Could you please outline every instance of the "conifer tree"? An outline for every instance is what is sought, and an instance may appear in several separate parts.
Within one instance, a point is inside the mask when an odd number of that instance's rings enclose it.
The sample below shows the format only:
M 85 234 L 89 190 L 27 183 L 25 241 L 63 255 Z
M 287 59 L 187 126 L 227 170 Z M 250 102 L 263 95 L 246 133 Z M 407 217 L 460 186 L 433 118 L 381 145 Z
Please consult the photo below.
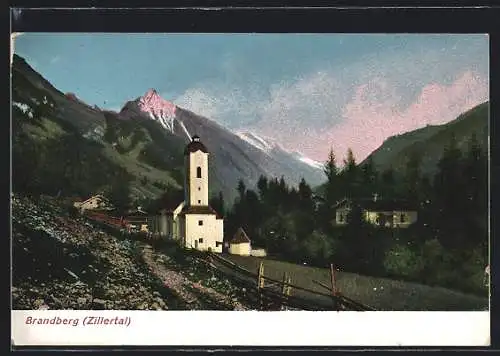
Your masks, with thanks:
M 331 149 L 328 156 L 328 159 L 325 163 L 324 168 L 324 172 L 327 178 L 327 182 L 325 184 L 325 202 L 327 206 L 332 207 L 340 198 L 340 190 L 341 188 L 339 184 L 340 182 L 338 178 L 339 171 L 337 166 L 336 159 L 333 149 Z
M 447 248 L 458 248 L 463 247 L 465 242 L 464 229 L 464 215 L 463 208 L 466 203 L 464 196 L 463 158 L 461 150 L 458 147 L 455 136 L 452 136 L 447 147 L 444 150 L 442 157 L 438 163 L 438 170 L 435 176 L 435 181 L 434 185 L 435 191 L 434 210 L 434 215 L 436 219 L 434 225 L 437 229 L 439 241 Z
M 363 184 L 361 192 L 363 193 L 363 195 L 368 197 L 373 194 L 377 193 L 378 174 L 374 164 L 373 159 L 370 155 L 366 160 L 361 169 L 362 183 Z
M 404 175 L 404 192 L 403 196 L 409 200 L 416 203 L 420 200 L 421 186 L 421 173 L 420 168 L 421 162 L 421 158 L 416 152 L 412 152 L 408 158 Z
M 351 148 L 348 148 L 347 155 L 344 161 L 344 165 L 341 172 L 341 177 L 342 185 L 345 189 L 347 197 L 351 198 L 355 198 L 359 196 L 359 186 L 358 181 L 359 177 L 358 166 L 357 166 L 354 154 Z

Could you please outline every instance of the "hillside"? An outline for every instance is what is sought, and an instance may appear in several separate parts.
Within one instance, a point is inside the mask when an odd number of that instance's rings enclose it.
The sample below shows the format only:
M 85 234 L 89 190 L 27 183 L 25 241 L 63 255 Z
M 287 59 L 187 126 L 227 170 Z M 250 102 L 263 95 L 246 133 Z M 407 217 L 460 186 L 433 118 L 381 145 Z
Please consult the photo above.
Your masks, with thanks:
M 183 150 L 189 136 L 196 134 L 200 136 L 210 152 L 210 195 L 223 191 L 226 203 L 230 204 L 236 195 L 237 182 L 241 178 L 249 188 L 255 185 L 260 175 L 280 177 L 284 176 L 290 184 L 298 184 L 302 176 L 313 184 L 320 184 L 323 179 L 323 172 L 294 154 L 280 150 L 265 152 L 247 142 L 234 133 L 211 120 L 176 106 L 160 97 L 155 90 L 150 90 L 144 95 L 126 103 L 119 113 L 100 109 L 86 104 L 73 93 L 64 94 L 30 67 L 23 58 L 14 55 L 12 70 L 13 104 L 14 167 L 18 172 L 16 179 L 22 180 L 21 176 L 37 176 L 41 183 L 51 185 L 50 193 L 83 196 L 108 189 L 118 180 L 128 181 L 135 199 L 155 199 L 169 187 L 180 189 L 183 183 Z M 56 184 L 72 187 L 65 189 L 55 189 Z M 50 183 L 45 180 L 49 176 L 56 180 Z M 66 162 L 67 167 L 59 167 L 61 161 Z M 65 184 L 60 183 L 66 178 Z
M 183 143 L 172 138 L 164 139 L 166 135 L 158 135 L 161 131 L 161 127 L 152 121 L 149 126 L 120 121 L 111 113 L 93 108 L 60 92 L 36 72 L 20 57 L 14 55 L 12 71 L 13 102 L 12 111 L 13 160 L 14 187 L 20 184 L 25 176 L 38 182 L 38 188 L 47 193 L 84 196 L 108 189 L 119 179 L 130 183 L 133 198 L 154 198 L 163 192 L 168 185 L 181 188 L 181 179 L 178 169 L 182 168 L 182 155 Z M 163 165 L 151 163 L 153 152 L 160 152 Z
M 460 148 L 464 148 L 468 140 L 473 133 L 476 134 L 479 142 L 483 147 L 487 147 L 489 131 L 488 127 L 489 123 L 489 103 L 485 102 L 464 113 L 454 120 L 443 125 L 429 126 L 388 138 L 384 143 L 371 154 L 361 164 L 371 157 L 375 166 L 380 170 L 384 170 L 391 167 L 396 171 L 403 170 L 408 159 L 412 154 L 417 153 L 422 159 L 422 163 L 421 168 L 424 173 L 431 174 L 435 172 L 436 166 L 446 146 L 454 135 Z
M 32 200 L 15 195 L 12 200 L 12 255 L 14 268 L 12 272 L 12 310 L 51 309 L 116 310 L 240 310 L 249 308 L 239 301 L 245 297 L 231 282 L 216 275 L 205 266 L 174 248 L 167 253 L 160 252 L 148 243 L 139 239 L 128 238 L 84 218 L 69 215 L 67 208 L 55 199 L 42 196 L 39 200 Z

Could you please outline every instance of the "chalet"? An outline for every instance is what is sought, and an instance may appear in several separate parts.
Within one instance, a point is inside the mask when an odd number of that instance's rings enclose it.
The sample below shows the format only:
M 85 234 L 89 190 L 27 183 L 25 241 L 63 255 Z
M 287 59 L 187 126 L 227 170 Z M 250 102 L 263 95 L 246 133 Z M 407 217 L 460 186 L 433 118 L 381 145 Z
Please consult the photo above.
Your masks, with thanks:
M 91 197 L 84 201 L 79 202 L 81 201 L 74 202 L 73 206 L 81 210 L 81 211 L 90 210 L 113 210 L 112 204 L 109 201 L 109 200 L 102 195 L 95 195 Z
M 337 226 L 342 226 L 347 224 L 347 218 L 354 205 L 361 209 L 362 215 L 365 221 L 377 226 L 396 228 L 406 228 L 417 221 L 418 214 L 417 207 L 404 200 L 395 200 L 381 199 L 376 195 L 371 199 L 345 199 L 339 202 L 335 207 L 336 214 L 335 221 Z
M 251 252 L 251 241 L 245 231 L 240 227 L 236 232 L 232 239 L 229 242 L 229 252 L 230 254 L 246 256 L 250 256 Z
M 124 217 L 128 224 L 128 227 L 143 232 L 148 232 L 148 225 L 149 221 L 147 212 L 143 211 L 140 206 L 136 209 L 128 212 Z
M 223 218 L 209 205 L 208 200 L 209 183 L 208 178 L 208 151 L 198 136 L 193 136 L 191 141 L 185 148 L 185 173 L 184 198 L 181 202 L 174 201 L 168 202 L 168 206 L 164 206 L 156 215 L 150 218 L 151 232 L 164 238 L 176 240 L 185 248 L 193 248 L 199 250 L 209 250 L 221 253 L 223 245 Z

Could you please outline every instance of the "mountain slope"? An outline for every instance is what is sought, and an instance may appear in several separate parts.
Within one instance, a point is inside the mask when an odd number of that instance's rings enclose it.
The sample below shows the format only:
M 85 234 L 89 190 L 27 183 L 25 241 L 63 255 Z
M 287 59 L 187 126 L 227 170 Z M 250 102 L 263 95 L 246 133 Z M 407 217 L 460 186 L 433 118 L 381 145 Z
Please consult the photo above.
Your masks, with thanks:
M 145 95 L 125 104 L 118 116 L 124 120 L 129 120 L 141 122 L 155 121 L 161 124 L 165 131 L 173 134 L 187 143 L 193 135 L 198 135 L 206 146 L 210 153 L 210 176 L 212 193 L 221 190 L 231 201 L 236 195 L 237 180 L 242 179 L 248 187 L 254 187 L 260 175 L 275 177 L 285 176 L 288 182 L 293 185 L 297 185 L 303 176 L 311 185 L 320 184 L 323 180 L 323 171 L 317 166 L 313 166 L 310 161 L 304 162 L 305 158 L 281 149 L 278 145 L 274 145 L 261 141 L 261 145 L 254 144 L 240 134 L 234 133 L 213 121 L 190 111 L 176 106 L 160 97 L 155 90 L 151 89 Z M 266 149 L 266 144 L 270 149 Z
M 183 181 L 183 148 L 193 134 L 199 135 L 210 152 L 210 186 L 212 194 L 223 192 L 227 202 L 231 202 L 236 195 L 237 181 L 242 178 L 248 187 L 254 187 L 260 175 L 279 177 L 283 175 L 290 184 L 296 185 L 303 176 L 311 185 L 320 184 L 323 179 L 323 171 L 312 161 L 276 146 L 268 153 L 213 121 L 177 106 L 161 98 L 154 90 L 150 90 L 144 95 L 126 103 L 119 113 L 90 106 L 83 102 L 73 93 L 64 94 L 31 68 L 23 58 L 14 55 L 12 72 L 13 94 L 13 121 L 14 131 L 24 138 L 15 142 L 33 142 L 31 153 L 41 151 L 49 160 L 51 153 L 44 148 L 49 143 L 55 147 L 63 137 L 67 142 L 73 140 L 73 159 L 68 161 L 73 170 L 84 171 L 91 176 L 98 175 L 97 171 L 120 171 L 131 182 L 133 196 L 141 198 L 156 198 L 169 186 L 181 188 Z M 88 194 L 111 184 L 105 174 L 102 180 L 97 179 L 84 190 L 71 194 Z M 27 167 L 31 158 L 17 149 L 17 167 Z M 87 167 L 81 168 L 76 157 L 85 156 L 90 149 L 93 153 Z M 92 161 L 100 163 L 90 168 Z M 63 150 L 62 159 L 68 153 Z
M 39 189 L 56 193 L 60 190 L 63 195 L 87 195 L 108 189 L 116 181 L 115 176 L 130 183 L 133 196 L 137 198 L 155 198 L 164 191 L 168 185 L 180 188 L 182 181 L 179 173 L 183 163 L 183 143 L 163 133 L 160 125 L 152 121 L 147 125 L 139 125 L 133 122 L 124 122 L 114 113 L 93 108 L 78 100 L 75 96 L 63 94 L 31 68 L 22 57 L 14 55 L 12 70 L 12 120 L 14 185 L 19 184 L 23 176 L 32 177 L 44 186 Z M 150 163 L 156 159 L 160 154 L 163 165 Z
M 484 147 L 488 147 L 489 127 L 489 102 L 485 102 L 464 113 L 454 120 L 446 124 L 434 126 L 429 126 L 389 138 L 383 144 L 367 157 L 363 164 L 367 159 L 371 158 L 376 167 L 380 170 L 384 170 L 391 167 L 396 171 L 403 170 L 408 159 L 412 154 L 417 153 L 422 159 L 421 170 L 427 174 L 433 174 L 444 149 L 454 135 L 460 148 L 464 148 L 468 140 L 473 133 L 476 134 L 479 143 Z

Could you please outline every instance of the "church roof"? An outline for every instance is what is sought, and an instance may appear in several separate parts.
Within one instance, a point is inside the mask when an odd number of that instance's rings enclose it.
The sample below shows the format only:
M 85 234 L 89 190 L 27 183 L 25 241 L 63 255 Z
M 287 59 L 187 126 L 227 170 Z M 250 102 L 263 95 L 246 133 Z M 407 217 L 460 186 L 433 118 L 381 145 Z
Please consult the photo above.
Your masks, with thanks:
M 205 153 L 209 153 L 206 147 L 200 140 L 199 136 L 196 135 L 192 137 L 192 141 L 186 146 L 185 151 L 185 155 L 187 155 L 194 152 L 199 151 L 199 150 Z
M 203 206 L 192 205 L 190 206 L 184 206 L 184 207 L 180 213 L 180 214 L 184 215 L 189 214 L 197 214 L 216 215 L 217 220 L 218 219 L 222 219 L 222 218 L 217 212 L 217 211 L 210 206 L 209 205 Z
M 230 243 L 234 244 L 243 243 L 250 243 L 251 241 L 246 233 L 241 226 L 236 232 L 233 237 L 230 241 Z

